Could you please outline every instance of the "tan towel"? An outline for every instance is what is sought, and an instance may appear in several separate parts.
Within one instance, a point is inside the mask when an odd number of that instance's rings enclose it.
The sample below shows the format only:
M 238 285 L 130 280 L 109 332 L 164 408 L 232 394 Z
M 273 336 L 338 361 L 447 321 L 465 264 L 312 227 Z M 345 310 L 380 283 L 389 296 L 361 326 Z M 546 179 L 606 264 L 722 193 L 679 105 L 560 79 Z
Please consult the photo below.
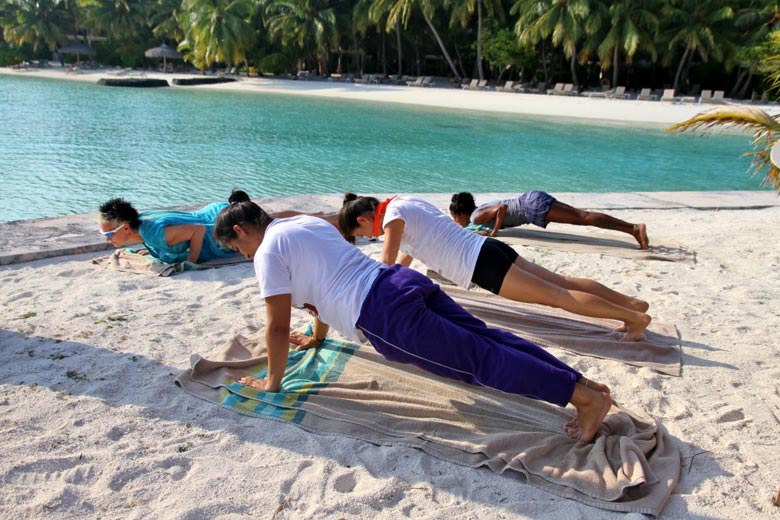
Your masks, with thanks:
M 167 264 L 160 261 L 150 255 L 147 250 L 143 248 L 136 251 L 131 251 L 120 247 L 107 257 L 100 257 L 92 259 L 92 263 L 110 269 L 127 272 L 157 276 L 170 276 L 179 272 L 190 270 L 199 270 L 249 261 L 239 254 L 229 258 L 219 259 L 200 264 L 195 264 L 188 262 L 184 262 L 176 264 Z
M 645 414 L 613 407 L 593 444 L 572 441 L 562 432 L 562 424 L 573 416 L 572 409 L 439 378 L 410 366 L 390 363 L 370 348 L 328 339 L 319 349 L 292 353 L 280 393 L 259 392 L 236 383 L 235 379 L 248 374 L 263 378 L 267 371 L 267 358 L 262 338 L 248 339 L 238 335 L 209 361 L 194 354 L 191 369 L 178 376 L 177 383 L 187 392 L 243 414 L 292 423 L 308 431 L 356 438 L 380 445 L 403 445 L 418 448 L 436 457 L 469 467 L 485 466 L 497 473 L 507 472 L 525 476 L 527 482 L 555 494 L 609 510 L 659 515 L 679 478 L 680 454 L 663 427 Z
M 533 247 L 578 253 L 601 254 L 639 260 L 655 260 L 679 262 L 685 261 L 696 262 L 695 252 L 678 243 L 667 240 L 657 240 L 650 235 L 650 248 L 646 250 L 639 249 L 636 241 L 626 234 L 617 232 L 598 229 L 578 227 L 576 231 L 571 230 L 571 226 L 567 226 L 567 231 L 563 232 L 548 230 L 540 230 L 525 228 L 512 228 L 500 230 L 496 238 L 505 242 L 521 253 L 523 247 Z
M 473 315 L 493 326 L 507 330 L 542 346 L 560 348 L 583 355 L 620 361 L 631 365 L 648 367 L 661 373 L 677 376 L 681 375 L 681 362 L 682 356 L 679 334 L 675 327 L 652 322 L 640 341 L 632 342 L 621 341 L 623 334 L 615 331 L 620 322 L 578 316 L 559 309 L 515 302 L 483 291 L 467 291 L 457 287 L 442 285 L 443 290 Z

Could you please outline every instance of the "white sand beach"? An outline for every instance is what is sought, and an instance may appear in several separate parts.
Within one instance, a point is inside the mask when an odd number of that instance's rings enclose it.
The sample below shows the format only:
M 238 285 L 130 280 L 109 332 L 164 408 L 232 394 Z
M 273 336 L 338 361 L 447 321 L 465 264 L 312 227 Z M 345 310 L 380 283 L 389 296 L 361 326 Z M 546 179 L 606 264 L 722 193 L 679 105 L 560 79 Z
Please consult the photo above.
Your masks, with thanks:
M 173 384 L 178 374 L 189 367 L 191 353 L 209 357 L 235 334 L 261 330 L 265 313 L 250 263 L 159 278 L 101 269 L 90 262 L 105 251 L 0 265 L 0 441 L 1 518 L 330 519 L 642 518 L 640 513 L 612 513 L 544 492 L 514 477 L 456 465 L 404 446 L 378 446 L 359 440 L 313 434 L 290 424 L 244 416 L 192 397 Z M 668 204 L 651 204 L 642 194 L 618 194 L 621 204 L 604 204 L 604 195 L 582 194 L 560 199 L 582 208 L 605 208 L 615 217 L 647 224 L 651 243 L 677 242 L 696 254 L 685 261 L 668 262 L 533 246 L 518 246 L 523 256 L 559 273 L 593 278 L 616 290 L 648 300 L 655 321 L 676 326 L 682 336 L 683 370 L 678 378 L 612 361 L 576 355 L 556 348 L 551 352 L 586 375 L 609 386 L 616 401 L 628 409 L 643 410 L 664 425 L 683 455 L 680 481 L 661 516 L 667 518 L 733 519 L 780 518 L 772 499 L 780 483 L 780 351 L 777 303 L 780 299 L 780 206 L 774 194 L 763 193 L 766 204 L 742 204 L 740 193 L 698 194 L 699 207 L 689 207 L 690 193 L 665 194 Z M 186 88 L 227 88 L 428 105 L 450 108 L 604 119 L 632 123 L 669 124 L 698 113 L 704 107 L 695 105 L 316 82 L 251 79 L 228 85 Z M 106 72 L 66 74 L 61 70 L 19 72 L 4 68 L 3 73 L 95 82 Z M 337 195 L 313 208 L 309 197 L 267 201 L 271 209 L 333 209 Z M 2 243 L 25 250 L 24 224 Z M 364 252 L 376 257 L 382 243 L 363 243 Z M 304 326 L 310 316 L 293 310 L 294 326 Z M 438 207 L 447 206 L 448 194 L 429 197 Z M 570 226 L 550 225 L 550 231 L 573 232 Z
M 411 104 L 458 110 L 472 110 L 541 116 L 577 118 L 618 122 L 668 125 L 689 118 L 714 105 L 693 102 L 681 103 L 593 98 L 581 96 L 568 96 L 529 94 L 495 91 L 476 91 L 453 88 L 395 86 L 334 81 L 296 80 L 234 76 L 238 81 L 231 83 L 183 87 L 177 86 L 173 88 L 230 90 L 234 91 L 271 93 L 302 96 L 313 96 L 373 102 Z M 97 70 L 85 69 L 70 73 L 57 65 L 44 68 L 14 69 L 0 67 L 0 74 L 13 75 L 95 83 L 102 78 L 139 77 L 165 79 L 173 86 L 172 79 L 199 77 L 195 74 L 148 72 L 128 72 L 121 70 Z M 772 114 L 780 113 L 780 107 L 776 105 L 753 105 L 761 108 Z
M 458 466 L 407 447 L 376 446 L 362 441 L 312 434 L 289 424 L 243 416 L 189 396 L 172 384 L 194 353 L 208 357 L 233 335 L 262 328 L 264 312 L 250 263 L 160 278 L 100 269 L 90 263 L 93 252 L 0 267 L 0 407 L 2 447 L 0 515 L 4 518 L 352 518 L 638 518 L 643 515 L 611 513 L 549 494 L 509 476 Z M 780 424 L 780 349 L 776 337 L 780 323 L 775 307 L 780 298 L 779 206 L 752 209 L 629 209 L 609 211 L 621 219 L 646 222 L 653 242 L 675 241 L 696 252 L 695 261 L 673 262 L 628 259 L 605 254 L 585 254 L 535 247 L 520 247 L 521 254 L 555 271 L 594 278 L 613 288 L 649 300 L 655 321 L 676 325 L 683 338 L 683 377 L 673 377 L 607 360 L 578 356 L 557 349 L 552 352 L 590 378 L 606 383 L 622 406 L 644 410 L 665 425 L 682 452 L 681 479 L 663 513 L 663 518 L 778 518 L 780 510 L 771 503 L 780 475 L 778 428 Z M 294 324 L 305 325 L 309 315 L 294 310 Z M 377 256 L 381 243 L 366 243 L 365 252 Z M 550 225 L 550 231 L 572 232 L 570 226 Z M 448 198 L 442 194 L 434 200 L 441 207 Z M 575 202 L 586 205 L 587 193 Z

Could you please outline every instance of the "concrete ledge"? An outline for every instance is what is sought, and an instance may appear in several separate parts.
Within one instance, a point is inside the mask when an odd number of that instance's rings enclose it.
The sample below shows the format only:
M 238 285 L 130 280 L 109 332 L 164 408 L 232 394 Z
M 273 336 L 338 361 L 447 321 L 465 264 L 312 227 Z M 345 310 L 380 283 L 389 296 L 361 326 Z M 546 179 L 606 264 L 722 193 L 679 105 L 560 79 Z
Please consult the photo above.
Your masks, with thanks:
M 83 214 L 52 218 L 0 223 L 0 266 L 67 255 L 109 250 L 114 247 L 105 241 L 98 232 L 96 214 Z M 780 197 L 773 191 L 716 191 L 712 192 L 643 192 L 621 193 L 551 193 L 563 202 L 579 208 L 607 211 L 614 210 L 668 210 L 679 209 L 702 210 L 731 210 L 758 209 L 780 206 Z M 341 207 L 342 194 L 306 194 L 255 199 L 267 211 L 294 210 L 309 212 L 335 212 Z M 414 195 L 420 197 L 443 209 L 449 206 L 451 193 L 419 193 Z M 496 199 L 513 197 L 518 193 L 476 193 L 477 204 Z M 171 208 L 194 210 L 202 205 Z M 393 194 L 370 194 L 382 198 Z

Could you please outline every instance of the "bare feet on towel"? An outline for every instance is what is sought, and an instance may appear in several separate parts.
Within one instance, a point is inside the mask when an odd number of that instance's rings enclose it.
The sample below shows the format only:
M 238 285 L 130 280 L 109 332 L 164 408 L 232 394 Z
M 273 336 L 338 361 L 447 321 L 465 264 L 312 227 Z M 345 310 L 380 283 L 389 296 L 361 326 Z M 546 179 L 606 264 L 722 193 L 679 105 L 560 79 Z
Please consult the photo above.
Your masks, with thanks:
M 633 226 L 633 230 L 632 234 L 639 244 L 639 248 L 644 250 L 649 248 L 649 240 L 647 235 L 646 226 L 645 224 L 636 224 Z
M 239 378 L 238 382 L 243 385 L 252 388 L 263 391 L 266 391 L 267 385 L 267 379 L 259 379 L 248 376 Z
M 577 382 L 570 402 L 577 409 L 577 417 L 564 424 L 564 430 L 569 437 L 584 442 L 591 442 L 598 432 L 604 418 L 610 410 L 612 403 L 609 393 L 587 387 L 583 384 Z
M 637 313 L 636 321 L 626 321 L 622 327 L 615 329 L 619 332 L 624 332 L 625 335 L 622 341 L 636 341 L 641 340 L 644 330 L 648 327 L 652 320 L 650 315 L 642 313 Z

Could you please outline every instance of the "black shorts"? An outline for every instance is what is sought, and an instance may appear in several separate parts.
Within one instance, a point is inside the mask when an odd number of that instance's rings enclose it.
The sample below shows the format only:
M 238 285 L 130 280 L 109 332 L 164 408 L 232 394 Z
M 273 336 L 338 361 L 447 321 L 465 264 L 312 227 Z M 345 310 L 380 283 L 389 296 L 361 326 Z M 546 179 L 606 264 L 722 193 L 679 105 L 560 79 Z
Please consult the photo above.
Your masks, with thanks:
M 503 242 L 490 237 L 488 237 L 480 250 L 471 281 L 475 284 L 495 294 L 498 294 L 502 285 L 504 279 L 509 270 L 519 255 L 515 250 Z

